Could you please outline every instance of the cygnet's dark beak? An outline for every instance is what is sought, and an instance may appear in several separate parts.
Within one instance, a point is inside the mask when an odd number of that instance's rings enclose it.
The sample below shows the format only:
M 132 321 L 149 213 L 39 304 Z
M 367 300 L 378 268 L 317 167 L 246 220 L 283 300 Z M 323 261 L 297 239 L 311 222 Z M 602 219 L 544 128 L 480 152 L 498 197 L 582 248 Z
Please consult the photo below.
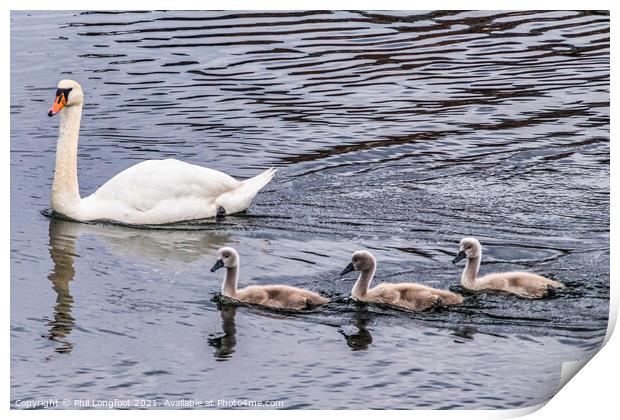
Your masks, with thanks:
M 348 273 L 355 270 L 354 269 L 353 263 L 349 263 L 346 267 L 341 273 L 340 275 L 343 276 Z
M 464 250 L 460 250 L 456 257 L 452 260 L 453 265 L 454 264 L 465 258 L 466 258 L 466 254 Z
M 224 263 L 222 259 L 218 259 L 211 269 L 210 270 L 211 272 L 215 272 L 216 271 L 224 266 Z

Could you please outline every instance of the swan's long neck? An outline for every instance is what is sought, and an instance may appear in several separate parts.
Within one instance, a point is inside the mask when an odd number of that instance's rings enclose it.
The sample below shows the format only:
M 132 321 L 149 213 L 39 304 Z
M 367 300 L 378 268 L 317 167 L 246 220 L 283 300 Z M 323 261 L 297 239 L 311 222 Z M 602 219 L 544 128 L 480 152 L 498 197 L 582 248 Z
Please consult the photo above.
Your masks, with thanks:
M 461 283 L 463 287 L 471 289 L 475 289 L 475 285 L 478 272 L 480 266 L 481 256 L 473 258 L 468 258 L 464 269 L 461 278 Z
M 79 191 L 79 187 L 77 173 L 77 152 L 79 132 L 82 109 L 82 105 L 74 105 L 66 107 L 61 111 L 60 116 L 59 136 L 57 145 L 55 170 L 52 191 L 52 209 L 69 217 L 73 217 L 78 210 L 81 198 Z
M 226 276 L 222 285 L 222 293 L 223 295 L 231 298 L 235 298 L 237 290 L 237 285 L 239 269 L 238 265 L 233 267 L 227 267 Z
M 374 276 L 376 268 L 376 264 L 373 260 L 371 267 L 365 270 L 361 271 L 357 281 L 353 287 L 351 295 L 355 298 L 363 298 L 366 294 L 368 292 L 369 286 Z

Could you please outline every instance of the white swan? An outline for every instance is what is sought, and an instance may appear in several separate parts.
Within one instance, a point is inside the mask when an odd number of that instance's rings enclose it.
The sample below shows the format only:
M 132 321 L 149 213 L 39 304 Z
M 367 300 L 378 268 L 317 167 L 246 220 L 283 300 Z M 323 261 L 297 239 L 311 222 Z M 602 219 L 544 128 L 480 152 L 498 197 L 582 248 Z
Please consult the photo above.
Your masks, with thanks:
M 342 271 L 341 276 L 352 271 L 360 271 L 359 277 L 352 290 L 351 296 L 356 300 L 364 302 L 382 304 L 412 311 L 422 311 L 430 309 L 439 304 L 448 305 L 462 304 L 463 298 L 458 294 L 443 290 L 433 288 L 415 283 L 382 283 L 371 289 L 369 287 L 376 269 L 376 261 L 373 255 L 367 251 L 355 251 L 352 256 L 351 263 Z
M 479 278 L 477 276 L 480 265 L 482 252 L 481 243 L 475 238 L 471 237 L 467 237 L 460 240 L 459 253 L 453 260 L 453 264 L 464 258 L 468 259 L 461 277 L 461 285 L 466 289 L 474 291 L 498 291 L 512 293 L 524 298 L 535 299 L 544 297 L 556 290 L 554 289 L 566 287 L 561 283 L 529 272 L 514 272 L 492 273 Z
M 248 180 L 239 181 L 222 172 L 172 159 L 143 161 L 117 174 L 91 195 L 82 199 L 80 195 L 77 174 L 77 149 L 83 101 L 83 94 L 80 84 L 71 80 L 61 80 L 58 85 L 55 101 L 48 113 L 50 117 L 60 112 L 59 136 L 56 155 L 56 164 L 51 197 L 52 210 L 72 219 L 82 221 L 106 220 L 130 224 L 161 224 L 200 219 L 246 210 L 255 196 L 272 178 L 276 171 L 273 167 Z
M 241 290 L 237 290 L 237 285 L 239 269 L 239 256 L 236 250 L 230 247 L 223 247 L 217 251 L 217 261 L 211 269 L 211 273 L 223 267 L 227 270 L 225 278 L 222 284 L 222 294 L 231 299 L 241 302 L 265 306 L 273 308 L 297 310 L 307 309 L 328 303 L 328 299 L 314 292 L 305 289 L 284 285 L 249 286 Z

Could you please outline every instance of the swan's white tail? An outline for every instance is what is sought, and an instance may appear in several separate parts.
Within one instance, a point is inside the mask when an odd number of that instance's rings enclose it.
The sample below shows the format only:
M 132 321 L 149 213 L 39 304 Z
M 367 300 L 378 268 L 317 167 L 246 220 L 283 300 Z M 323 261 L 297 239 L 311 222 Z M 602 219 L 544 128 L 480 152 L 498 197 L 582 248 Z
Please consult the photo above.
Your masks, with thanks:
M 251 198 L 252 199 L 265 185 L 269 183 L 277 171 L 278 170 L 272 167 L 252 178 L 246 180 L 242 182 L 244 186 L 240 189 L 246 189 L 253 192 Z
M 271 181 L 277 170 L 272 167 L 256 176 L 242 182 L 240 187 L 230 192 L 224 194 L 218 198 L 216 203 L 224 208 L 227 214 L 236 213 L 247 209 L 258 192 L 267 184 Z

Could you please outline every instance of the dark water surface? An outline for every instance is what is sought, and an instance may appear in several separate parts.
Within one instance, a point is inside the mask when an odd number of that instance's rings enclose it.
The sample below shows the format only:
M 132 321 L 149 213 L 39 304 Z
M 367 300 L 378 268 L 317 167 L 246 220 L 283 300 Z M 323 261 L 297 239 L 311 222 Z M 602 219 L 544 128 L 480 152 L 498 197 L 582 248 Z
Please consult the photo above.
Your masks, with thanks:
M 609 290 L 609 15 L 589 12 L 133 12 L 129 13 L 13 12 L 11 22 L 11 400 L 50 398 L 247 399 L 284 401 L 285 408 L 504 408 L 528 406 L 548 400 L 557 385 L 562 361 L 577 359 L 601 344 L 607 326 Z M 80 188 L 85 197 L 118 172 L 144 159 L 172 157 L 208 166 L 244 179 L 273 164 L 280 171 L 245 214 L 202 225 L 154 230 L 50 220 L 40 213 L 49 207 L 58 122 L 45 116 L 60 78 L 79 80 L 86 94 L 79 150 Z M 337 277 L 355 249 L 370 248 L 379 261 L 377 281 L 415 281 L 456 291 L 462 266 L 449 263 L 464 235 L 476 235 L 484 245 L 483 271 L 527 269 L 564 281 L 570 289 L 553 300 L 531 301 L 496 295 L 470 296 L 460 309 L 415 315 L 376 308 L 359 308 L 345 300 L 354 281 Z M 219 309 L 211 298 L 219 290 L 222 273 L 208 273 L 218 246 L 234 245 L 242 255 L 241 284 L 287 283 L 322 291 L 337 300 L 326 307 L 300 316 L 244 307 Z

